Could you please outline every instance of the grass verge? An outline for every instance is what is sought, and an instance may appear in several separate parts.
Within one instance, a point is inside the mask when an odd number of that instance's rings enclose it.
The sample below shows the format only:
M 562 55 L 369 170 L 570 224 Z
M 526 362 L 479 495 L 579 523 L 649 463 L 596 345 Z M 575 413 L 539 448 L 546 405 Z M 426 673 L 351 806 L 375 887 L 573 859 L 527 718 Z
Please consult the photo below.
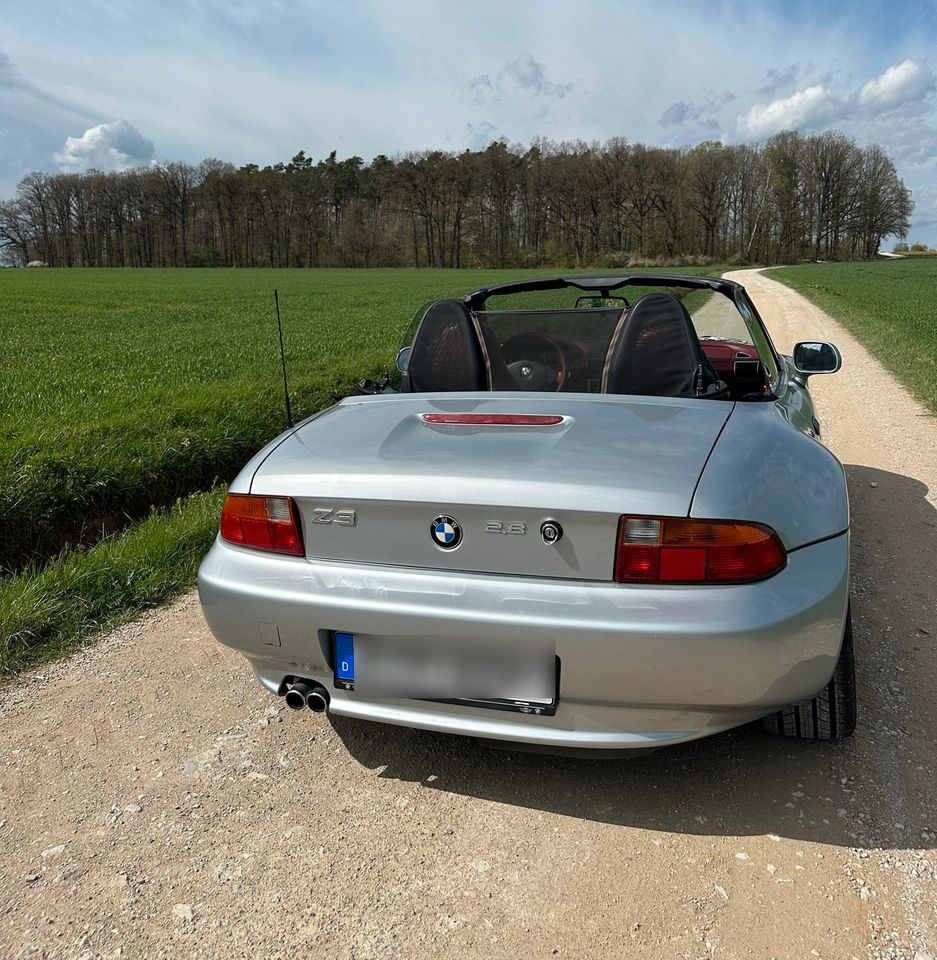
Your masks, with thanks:
M 147 519 L 85 551 L 77 551 L 61 556 L 38 571 L 28 570 L 0 581 L 0 677 L 8 676 L 25 667 L 53 659 L 76 648 L 89 637 L 175 595 L 192 585 L 200 562 L 216 535 L 223 489 L 184 498 L 167 510 L 155 511 Z
M 895 260 L 849 263 L 810 264 L 767 270 L 766 275 L 793 288 L 840 321 L 902 382 L 932 411 L 937 412 L 937 259 L 922 257 Z

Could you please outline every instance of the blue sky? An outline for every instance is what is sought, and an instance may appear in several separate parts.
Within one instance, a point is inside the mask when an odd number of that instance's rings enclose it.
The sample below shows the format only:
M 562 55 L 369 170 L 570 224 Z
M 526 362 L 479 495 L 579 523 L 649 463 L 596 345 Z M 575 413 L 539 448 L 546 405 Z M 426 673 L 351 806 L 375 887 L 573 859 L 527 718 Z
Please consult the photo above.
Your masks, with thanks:
M 890 152 L 917 202 L 910 239 L 937 244 L 937 0 L 885 3 L 793 0 L 785 3 L 588 0 L 528 3 L 521 0 L 295 2 L 291 0 L 81 0 L 39 0 L 27 5 L 4 0 L 0 28 L 0 198 L 9 197 L 26 170 L 112 169 L 163 160 L 217 157 L 237 163 L 286 161 L 301 148 L 318 159 L 334 149 L 343 156 L 482 146 L 496 136 L 524 144 L 535 138 L 603 140 L 616 135 L 653 144 L 682 145 L 708 138 L 739 142 L 764 139 L 782 128 L 843 130 L 861 143 L 879 142 Z

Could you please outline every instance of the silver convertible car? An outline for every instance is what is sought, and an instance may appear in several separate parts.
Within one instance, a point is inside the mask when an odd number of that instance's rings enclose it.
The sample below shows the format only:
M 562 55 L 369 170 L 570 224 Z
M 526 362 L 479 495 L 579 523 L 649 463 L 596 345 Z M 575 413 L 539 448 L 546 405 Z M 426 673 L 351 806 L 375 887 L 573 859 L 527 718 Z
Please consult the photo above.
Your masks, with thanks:
M 840 369 L 840 353 L 827 342 L 799 342 L 791 357 L 779 355 L 744 288 L 727 280 L 685 276 L 623 275 L 525 280 L 480 289 L 459 300 L 438 300 L 419 310 L 398 357 L 395 385 L 363 381 L 358 393 L 292 427 L 261 450 L 230 485 L 216 543 L 200 567 L 199 586 L 204 615 L 217 639 L 247 656 L 261 683 L 291 707 L 505 742 L 553 752 L 642 750 L 690 740 L 763 718 L 777 734 L 820 740 L 843 738 L 856 726 L 855 685 L 849 607 L 849 509 L 843 466 L 821 443 L 807 377 Z

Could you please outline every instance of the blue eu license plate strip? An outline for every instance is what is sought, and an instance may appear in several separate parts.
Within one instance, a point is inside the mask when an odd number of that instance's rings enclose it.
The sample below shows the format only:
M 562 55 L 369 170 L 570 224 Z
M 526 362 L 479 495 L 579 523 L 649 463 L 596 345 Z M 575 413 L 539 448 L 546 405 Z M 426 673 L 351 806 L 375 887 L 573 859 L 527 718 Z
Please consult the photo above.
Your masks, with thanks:
M 348 689 L 354 689 L 355 669 L 354 634 L 336 632 L 334 636 L 334 646 L 335 665 L 334 674 L 336 686 Z

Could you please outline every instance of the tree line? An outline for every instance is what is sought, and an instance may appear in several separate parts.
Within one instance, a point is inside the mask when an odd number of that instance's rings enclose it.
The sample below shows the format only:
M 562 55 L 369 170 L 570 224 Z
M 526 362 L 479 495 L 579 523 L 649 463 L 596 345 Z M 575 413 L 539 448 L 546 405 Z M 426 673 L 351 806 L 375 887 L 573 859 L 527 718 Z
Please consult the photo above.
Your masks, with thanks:
M 616 137 L 604 143 L 536 141 L 524 148 L 499 140 L 481 150 L 458 152 L 429 151 L 393 157 L 312 160 L 301 151 L 286 164 L 240 166 L 210 158 L 197 165 L 175 162 L 117 172 L 31 173 L 21 179 L 13 199 L 0 204 L 0 256 L 21 266 L 36 260 L 55 266 L 149 266 L 318 267 L 423 266 L 438 267 L 619 266 L 703 257 L 722 262 L 788 263 L 804 259 L 849 259 L 873 257 L 885 236 L 906 237 L 913 202 L 890 157 L 877 145 L 862 148 L 840 132 L 803 135 L 788 130 L 761 144 L 728 145 L 712 141 L 685 148 L 648 146 Z

